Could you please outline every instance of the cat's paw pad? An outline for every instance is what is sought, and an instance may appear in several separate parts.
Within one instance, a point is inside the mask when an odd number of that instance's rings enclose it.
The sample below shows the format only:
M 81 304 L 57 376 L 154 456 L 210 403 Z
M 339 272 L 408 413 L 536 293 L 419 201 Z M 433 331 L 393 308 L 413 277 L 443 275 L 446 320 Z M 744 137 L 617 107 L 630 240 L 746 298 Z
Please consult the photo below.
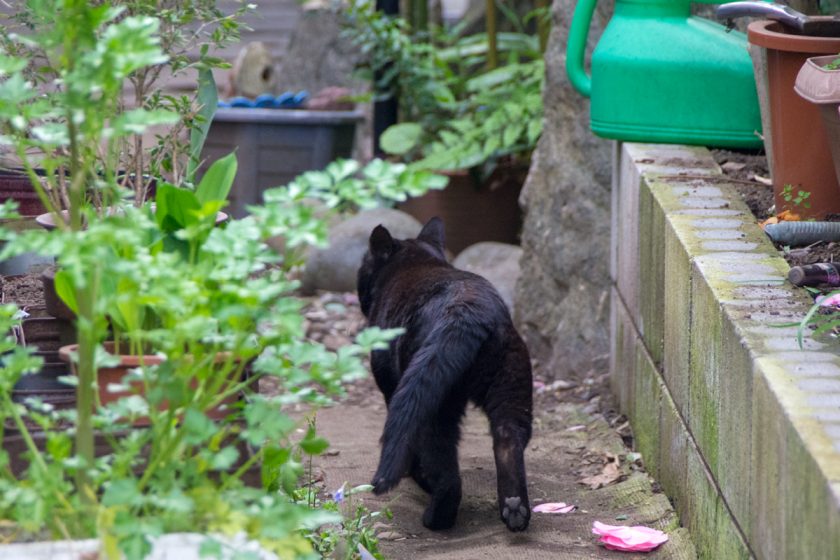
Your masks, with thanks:
M 529 524 L 530 514 L 527 504 L 524 504 L 521 498 L 517 496 L 506 498 L 502 510 L 501 516 L 508 529 L 515 532 L 525 530 Z

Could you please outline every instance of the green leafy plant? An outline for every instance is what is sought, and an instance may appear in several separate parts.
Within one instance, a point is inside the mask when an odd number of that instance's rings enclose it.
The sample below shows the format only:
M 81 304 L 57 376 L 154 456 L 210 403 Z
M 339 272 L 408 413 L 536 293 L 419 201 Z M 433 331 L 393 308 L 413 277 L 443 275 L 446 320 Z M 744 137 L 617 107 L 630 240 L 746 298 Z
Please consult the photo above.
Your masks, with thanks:
M 389 128 L 379 140 L 383 150 L 427 169 L 454 169 L 493 165 L 502 158 L 528 159 L 542 131 L 542 105 L 541 92 L 544 72 L 539 37 L 528 35 L 510 10 L 504 12 L 523 31 L 463 36 L 460 29 L 448 30 L 435 27 L 428 32 L 414 32 L 405 20 L 375 11 L 367 0 L 356 0 L 347 7 L 348 35 L 359 45 L 371 71 L 382 77 L 373 85 L 376 97 L 399 95 L 402 122 Z
M 810 192 L 801 190 L 794 191 L 794 187 L 789 184 L 785 184 L 782 190 L 782 197 L 786 203 L 791 203 L 796 208 L 810 209 L 811 205 L 808 200 L 811 194 Z
M 17 536 L 100 537 L 103 557 L 141 559 L 150 551 L 152 537 L 168 532 L 193 531 L 223 535 L 245 534 L 282 558 L 312 558 L 310 532 L 339 519 L 333 512 L 299 503 L 301 454 L 321 454 L 327 444 L 311 429 L 301 442 L 294 435 L 301 424 L 282 413 L 282 405 L 299 402 L 322 403 L 341 391 L 341 383 L 366 373 L 360 357 L 394 336 L 394 332 L 367 330 L 352 344 L 334 353 L 304 339 L 304 327 L 291 270 L 296 263 L 271 249 L 266 241 L 281 235 L 291 253 L 305 244 L 326 244 L 326 227 L 305 202 L 315 200 L 330 211 L 366 206 L 441 184 L 433 174 L 378 160 L 363 168 L 354 162 L 340 162 L 267 193 L 265 204 L 248 217 L 218 228 L 212 225 L 235 173 L 235 158 L 224 158 L 208 171 L 193 193 L 160 183 L 157 212 L 122 202 L 116 140 L 130 142 L 152 122 L 174 122 L 169 112 L 126 108 L 119 102 L 123 81 L 146 66 L 158 64 L 164 59 L 154 17 L 128 16 L 111 5 L 73 0 L 28 0 L 27 6 L 40 22 L 27 40 L 49 55 L 62 87 L 46 95 L 26 75 L 28 63 L 8 51 L 1 61 L 0 129 L 31 175 L 38 164 L 47 168 L 47 183 L 35 185 L 49 204 L 51 181 L 68 169 L 68 221 L 52 231 L 0 229 L 0 239 L 7 242 L 0 259 L 27 251 L 56 257 L 60 272 L 56 285 L 63 300 L 75 309 L 78 350 L 71 356 L 76 374 L 65 379 L 76 387 L 77 402 L 74 410 L 57 411 L 37 401 L 12 403 L 9 391 L 22 376 L 37 371 L 40 362 L 5 338 L 0 344 L 0 426 L 15 425 L 0 434 L 3 439 L 19 437 L 26 449 L 23 472 L 12 470 L 9 455 L 0 452 L 0 516 Z M 138 364 L 121 382 L 102 388 L 122 395 L 108 404 L 101 402 L 96 372 L 116 362 L 104 345 L 115 329 Z M 250 388 L 266 376 L 276 377 L 282 390 L 275 396 L 256 394 Z M 15 321 L 15 309 L 0 306 L 0 333 Z M 0 205 L 0 218 L 14 217 L 14 204 Z M 245 485 L 245 475 L 258 471 L 259 485 Z M 205 551 L 219 551 L 224 543 L 215 538 Z
M 333 494 L 332 499 L 322 502 L 323 509 L 340 515 L 339 521 L 321 526 L 317 530 L 308 532 L 307 537 L 312 543 L 314 549 L 321 557 L 345 560 L 355 560 L 360 558 L 362 549 L 376 559 L 384 558 L 378 549 L 378 540 L 372 525 L 378 520 L 392 518 L 389 510 L 372 512 L 360 501 L 354 501 L 355 496 L 369 492 L 372 488 L 369 484 L 346 489 L 346 483 Z
M 116 23 L 112 37 L 100 37 L 100 52 L 75 60 L 71 49 L 92 44 L 93 30 L 103 21 L 86 22 L 60 21 L 55 29 L 54 2 L 29 1 L 17 3 L 14 13 L 4 14 L 9 24 L 0 29 L 0 45 L 20 66 L 20 77 L 38 89 L 37 102 L 21 90 L 13 101 L 25 104 L 30 111 L 22 115 L 34 133 L 28 148 L 43 152 L 41 181 L 49 210 L 70 208 L 72 196 L 79 196 L 77 183 L 89 183 L 86 177 L 73 182 L 79 171 L 70 168 L 69 155 L 59 138 L 50 138 L 50 132 L 61 132 L 54 121 L 61 108 L 79 110 L 67 101 L 82 102 L 86 87 L 82 80 L 66 82 L 69 72 L 92 79 L 87 85 L 105 86 L 101 100 L 104 118 L 119 109 L 123 117 L 112 122 L 103 147 L 86 146 L 101 166 L 89 168 L 101 179 L 101 185 L 88 185 L 85 194 L 100 206 L 113 205 L 115 198 L 131 196 L 138 207 L 146 199 L 156 177 L 167 177 L 170 183 L 189 186 L 195 179 L 200 152 L 216 107 L 217 91 L 211 70 L 230 66 L 213 54 L 215 50 L 239 39 L 240 17 L 255 6 L 240 1 L 230 14 L 218 9 L 216 0 L 112 0 L 94 16 Z M 194 94 L 171 94 L 160 88 L 161 79 L 195 74 L 199 85 Z M 97 115 L 88 109 L 77 133 L 99 128 Z M 151 135 L 134 134 L 152 127 L 158 132 L 150 145 Z M 76 36 L 64 33 L 74 24 L 79 24 Z M 71 15 L 72 11 L 58 5 L 59 13 Z M 19 136 L 22 131 L 15 127 L 8 131 Z M 82 87 L 70 92 L 67 83 Z M 131 30 L 123 21 L 136 22 Z M 109 82 L 105 80 L 110 69 L 114 70 Z M 156 60 L 147 59 L 153 48 Z M 146 40 L 154 33 L 155 45 Z M 97 98 L 99 92 L 87 92 Z

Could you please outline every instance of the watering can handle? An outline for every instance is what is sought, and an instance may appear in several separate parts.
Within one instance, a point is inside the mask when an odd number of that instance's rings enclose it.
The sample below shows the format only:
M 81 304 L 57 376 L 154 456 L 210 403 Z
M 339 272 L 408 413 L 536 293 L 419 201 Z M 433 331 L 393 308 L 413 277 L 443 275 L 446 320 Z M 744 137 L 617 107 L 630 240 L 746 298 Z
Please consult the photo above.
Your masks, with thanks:
M 591 78 L 584 69 L 584 60 L 586 44 L 591 21 L 597 0 L 579 0 L 576 5 L 570 26 L 566 52 L 566 69 L 567 75 L 574 88 L 585 97 L 590 97 L 591 91 Z

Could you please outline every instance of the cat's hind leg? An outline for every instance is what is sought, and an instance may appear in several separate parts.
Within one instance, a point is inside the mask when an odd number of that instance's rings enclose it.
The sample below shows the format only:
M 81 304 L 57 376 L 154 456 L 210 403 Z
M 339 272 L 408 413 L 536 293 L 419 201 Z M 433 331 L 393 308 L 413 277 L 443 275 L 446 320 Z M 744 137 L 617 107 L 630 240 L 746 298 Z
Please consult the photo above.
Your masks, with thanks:
M 420 455 L 416 454 L 413 458 L 409 473 L 412 478 L 422 490 L 430 494 L 434 491 L 432 488 L 426 477 L 421 465 Z
M 419 464 L 422 483 L 418 481 L 422 488 L 426 484 L 431 495 L 431 500 L 422 517 L 424 526 L 431 530 L 442 530 L 451 528 L 455 523 L 462 495 L 462 485 L 459 471 L 457 447 L 460 435 L 460 414 L 454 417 L 436 419 L 434 426 L 426 433 L 419 451 Z
M 497 488 L 499 513 L 502 520 L 510 531 L 524 531 L 529 524 L 530 514 L 524 459 L 524 451 L 530 438 L 531 428 L 531 410 L 518 409 L 514 406 L 500 405 L 489 414 L 497 474 Z

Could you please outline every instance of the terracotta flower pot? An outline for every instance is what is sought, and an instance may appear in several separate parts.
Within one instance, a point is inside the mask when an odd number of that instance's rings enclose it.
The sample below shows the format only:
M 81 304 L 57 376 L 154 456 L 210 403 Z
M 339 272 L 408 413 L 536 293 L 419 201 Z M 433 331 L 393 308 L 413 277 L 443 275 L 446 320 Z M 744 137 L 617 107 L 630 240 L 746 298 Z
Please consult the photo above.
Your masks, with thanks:
M 796 94 L 793 87 L 800 69 L 809 57 L 840 53 L 840 38 L 803 36 L 786 33 L 780 23 L 764 20 L 751 23 L 748 28 L 748 39 L 751 44 L 763 48 L 766 55 L 766 76 L 757 76 L 757 83 L 767 83 L 767 94 L 762 105 L 763 120 L 770 126 L 765 125 L 765 145 L 768 151 L 777 210 L 783 208 L 785 202 L 781 195 L 785 185 L 792 185 L 795 189 L 810 192 L 811 211 L 796 209 L 805 218 L 822 218 L 828 213 L 840 213 L 840 183 L 835 173 L 827 136 L 824 130 L 818 107 Z
M 166 359 L 158 355 L 146 355 L 142 356 L 115 354 L 115 346 L 113 342 L 106 342 L 102 344 L 108 353 L 114 355 L 119 358 L 120 362 L 117 366 L 99 368 L 97 372 L 97 381 L 99 401 L 103 406 L 123 398 L 143 392 L 143 384 L 139 382 L 132 382 L 130 389 L 119 391 L 109 391 L 109 385 L 121 385 L 125 376 L 133 369 L 143 366 L 159 365 Z M 204 412 L 208 417 L 217 420 L 222 419 L 230 413 L 230 407 L 241 398 L 237 395 L 231 395 L 216 407 Z M 71 372 L 76 375 L 76 365 L 71 359 L 71 354 L 78 351 L 78 343 L 59 348 L 59 354 L 60 358 L 71 365 Z M 134 420 L 134 426 L 147 426 L 150 421 L 147 416 Z M 223 353 L 216 356 L 216 363 L 222 363 L 228 359 Z M 159 410 L 163 411 L 168 409 L 168 404 L 165 400 L 159 406 Z M 195 380 L 191 385 L 192 390 L 198 386 Z
M 35 221 L 43 228 L 49 230 L 53 230 L 57 227 L 54 215 L 48 212 L 39 215 L 35 217 Z M 217 226 L 223 224 L 229 219 L 229 215 L 225 212 L 219 211 L 216 215 L 215 225 Z M 61 210 L 62 219 L 67 223 L 69 222 L 69 215 L 67 210 Z M 151 206 L 153 213 L 155 208 L 155 204 L 153 202 Z
M 455 255 L 470 245 L 484 241 L 494 241 L 518 245 L 522 224 L 522 212 L 517 201 L 527 174 L 526 165 L 499 165 L 484 183 L 479 183 L 466 171 L 441 172 L 450 178 L 448 186 L 442 190 L 434 190 L 398 205 L 399 209 L 408 213 L 424 224 L 435 215 L 443 220 L 446 228 L 446 248 Z

